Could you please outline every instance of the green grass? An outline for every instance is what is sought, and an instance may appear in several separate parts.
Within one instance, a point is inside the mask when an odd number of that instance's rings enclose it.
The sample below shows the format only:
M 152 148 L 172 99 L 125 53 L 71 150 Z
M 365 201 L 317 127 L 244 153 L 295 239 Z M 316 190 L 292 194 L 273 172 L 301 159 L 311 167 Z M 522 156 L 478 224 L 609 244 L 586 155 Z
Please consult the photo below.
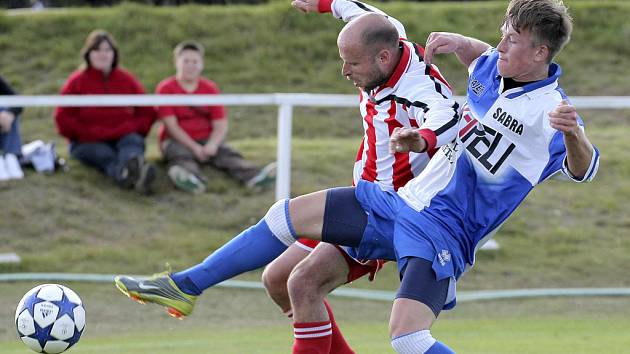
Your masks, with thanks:
M 168 317 L 162 309 L 152 305 L 142 306 L 127 300 L 110 285 L 69 283 L 82 297 L 87 310 L 87 327 L 81 342 L 70 352 L 79 354 L 98 353 L 175 353 L 180 354 L 224 353 L 228 354 L 255 353 L 288 353 L 291 341 L 291 328 L 289 322 L 271 304 L 262 291 L 211 289 L 201 297 L 194 314 L 181 322 Z M 540 351 L 562 354 L 605 352 L 603 353 L 624 353 L 630 342 L 625 332 L 630 324 L 630 300 L 621 298 L 585 298 L 551 299 L 540 299 L 463 303 L 454 311 L 445 312 L 433 328 L 434 335 L 451 346 L 459 353 L 469 354 L 484 353 L 530 353 Z M 387 324 L 390 303 L 332 298 L 331 302 L 343 332 L 358 353 L 390 353 Z M 13 324 L 13 306 L 34 283 L 4 284 L 0 296 L 0 301 L 11 306 L 1 306 L 0 312 L 0 345 L 3 354 L 26 353 L 24 346 L 16 339 Z
M 434 335 L 460 354 L 527 354 L 541 351 L 558 354 L 591 354 L 602 350 L 612 353 L 623 353 L 629 344 L 625 331 L 630 321 L 625 319 L 580 321 L 569 323 L 564 318 L 547 318 L 534 320 L 509 319 L 505 320 L 460 320 L 446 321 L 435 329 Z M 284 325 L 240 330 L 234 329 L 218 329 L 211 331 L 199 329 L 191 331 L 173 330 L 83 340 L 71 353 L 78 354 L 113 353 L 122 354 L 151 353 L 188 354 L 216 353 L 233 354 L 251 353 L 264 354 L 289 353 L 290 349 L 291 334 Z M 369 322 L 367 323 L 355 323 L 345 326 L 345 333 L 357 353 L 393 353 L 386 334 L 386 324 Z M 25 353 L 24 345 L 16 341 L 7 344 L 3 353 L 11 354 Z M 156 337 L 165 338 L 156 344 Z
M 132 5 L 103 9 L 76 9 L 21 16 L 0 14 L 0 63 L 2 74 L 21 92 L 28 94 L 55 94 L 68 75 L 79 64 L 78 51 L 88 31 L 98 26 L 112 31 L 119 41 L 124 65 L 137 75 L 150 91 L 159 80 L 172 73 L 170 50 L 175 43 L 186 38 L 200 39 L 208 48 L 206 73 L 227 92 L 306 92 L 353 93 L 352 86 L 340 77 L 335 38 L 341 24 L 330 16 L 305 16 L 290 9 L 284 2 L 260 6 L 154 8 Z M 211 182 L 208 193 L 193 197 L 174 190 L 167 181 L 158 155 L 155 128 L 148 140 L 148 158 L 160 165 L 156 194 L 147 198 L 120 190 L 97 173 L 70 161 L 70 172 L 46 176 L 27 171 L 26 180 L 0 184 L 0 252 L 18 252 L 24 260 L 20 265 L 0 265 L 0 272 L 52 272 L 149 273 L 160 271 L 167 261 L 177 270 L 198 262 L 245 227 L 257 221 L 273 201 L 273 191 L 253 195 L 214 170 L 205 170 Z M 591 140 L 602 150 L 600 173 L 592 184 L 582 185 L 551 181 L 537 188 L 498 233 L 501 251 L 478 254 L 478 264 L 457 285 L 462 290 L 544 287 L 611 287 L 630 286 L 625 265 L 630 248 L 630 161 L 627 157 L 630 111 L 582 111 Z M 72 284 L 88 305 L 88 330 L 75 353 L 156 353 L 174 348 L 170 353 L 287 353 L 290 340 L 288 325 L 262 292 L 211 290 L 201 299 L 199 312 L 184 322 L 170 321 L 158 308 L 140 307 L 121 297 L 111 286 Z M 461 305 L 438 322 L 434 332 L 461 353 L 532 353 L 543 344 L 549 353 L 625 353 L 629 344 L 623 329 L 628 327 L 628 299 L 585 299 L 505 301 Z M 574 39 L 558 59 L 566 73 L 561 82 L 569 95 L 627 95 L 630 90 L 622 68 L 630 66 L 630 25 L 626 19 L 630 4 L 617 1 L 568 1 L 575 17 Z M 350 183 L 352 165 L 362 131 L 357 109 L 300 108 L 295 110 L 292 185 L 293 195 Z M 390 3 L 378 5 L 405 23 L 410 37 L 421 42 L 431 30 L 461 31 L 495 43 L 505 2 L 483 3 Z M 260 165 L 275 158 L 276 108 L 267 107 L 230 107 L 231 128 L 229 141 Z M 335 308 L 353 344 L 363 353 L 390 353 L 386 326 L 390 304 L 335 299 Z M 0 284 L 0 353 L 25 352 L 13 338 L 13 308 L 23 293 L 35 284 Z M 67 143 L 55 134 L 50 108 L 28 108 L 21 123 L 25 142 L 38 138 L 56 141 L 60 153 L 67 157 Z M 438 62 L 458 93 L 464 92 L 465 72 L 451 57 L 439 57 Z M 361 279 L 351 286 L 393 290 L 399 282 L 391 264 L 371 283 Z M 252 272 L 241 277 L 256 281 L 261 272 Z M 607 346 L 594 349 L 591 342 Z

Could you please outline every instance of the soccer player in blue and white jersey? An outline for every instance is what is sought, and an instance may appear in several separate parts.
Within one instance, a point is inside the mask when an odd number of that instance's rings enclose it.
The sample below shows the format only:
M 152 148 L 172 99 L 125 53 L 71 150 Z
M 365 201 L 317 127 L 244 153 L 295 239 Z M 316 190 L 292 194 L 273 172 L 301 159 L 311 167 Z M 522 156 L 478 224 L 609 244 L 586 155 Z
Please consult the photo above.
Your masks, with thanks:
M 551 60 L 568 41 L 571 33 L 571 19 L 562 2 L 555 0 L 511 0 L 502 27 L 503 37 L 495 49 L 478 40 L 455 34 L 435 33 L 429 37 L 425 58 L 429 63 L 434 53 L 454 53 L 470 72 L 467 111 L 459 123 L 459 133 L 456 141 L 441 148 L 422 173 L 397 192 L 384 191 L 373 183 L 360 180 L 356 187 L 330 189 L 275 203 L 260 222 L 246 230 L 206 259 L 203 264 L 182 272 L 141 281 L 126 277 L 116 277 L 117 285 L 130 296 L 167 306 L 192 306 L 200 289 L 195 282 L 204 276 L 234 276 L 245 263 L 251 266 L 266 264 L 279 255 L 299 235 L 356 248 L 358 259 L 389 259 L 397 261 L 402 281 L 393 306 L 390 322 L 391 344 L 398 353 L 409 354 L 425 353 L 432 354 L 454 353 L 451 349 L 431 336 L 430 328 L 442 309 L 455 306 L 455 283 L 474 262 L 476 249 L 492 232 L 504 222 L 536 185 L 560 171 L 576 182 L 592 181 L 598 168 L 599 152 L 586 138 L 581 120 L 558 85 L 561 68 Z M 397 129 L 390 140 L 390 149 L 397 152 L 424 151 L 428 143 L 408 129 Z

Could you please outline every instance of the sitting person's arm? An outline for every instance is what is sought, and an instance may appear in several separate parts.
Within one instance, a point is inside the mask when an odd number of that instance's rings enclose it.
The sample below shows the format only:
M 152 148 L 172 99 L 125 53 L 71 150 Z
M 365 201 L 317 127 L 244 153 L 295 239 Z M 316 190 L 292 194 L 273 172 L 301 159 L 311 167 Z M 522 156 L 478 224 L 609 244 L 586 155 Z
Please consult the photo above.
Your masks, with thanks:
M 227 134 L 228 130 L 228 119 L 216 119 L 212 121 L 212 132 L 207 142 L 203 148 L 206 154 L 210 156 L 214 156 L 217 152 L 218 148 L 224 140 Z
M 79 107 L 61 107 L 56 107 L 54 114 L 55 123 L 59 134 L 71 141 L 75 141 L 79 139 L 81 129 L 77 117 L 79 113 Z M 74 88 L 74 84 L 78 77 L 79 73 L 76 72 L 71 75 L 62 88 L 60 92 L 61 95 L 72 94 L 80 94 Z
M 171 115 L 161 119 L 169 136 L 192 151 L 196 158 L 201 161 L 206 161 L 210 156 L 204 150 L 204 146 L 200 144 L 193 139 L 182 129 L 178 123 L 176 116 Z
M 0 75 L 0 95 L 14 95 L 16 94 L 11 85 L 7 82 Z M 12 116 L 11 121 L 12 123 L 14 118 L 22 114 L 23 107 L 10 107 L 2 110 L 2 112 L 7 112 L 4 113 L 7 117 Z M 8 124 L 11 126 L 11 123 Z
M 134 107 L 134 117 L 137 123 L 137 132 L 141 135 L 146 137 L 150 131 L 151 128 L 156 119 L 156 115 L 155 111 L 152 107 L 144 106 Z M 129 74 L 129 78 L 130 84 L 135 94 L 145 94 L 146 92 L 143 86 L 137 78 L 130 73 Z

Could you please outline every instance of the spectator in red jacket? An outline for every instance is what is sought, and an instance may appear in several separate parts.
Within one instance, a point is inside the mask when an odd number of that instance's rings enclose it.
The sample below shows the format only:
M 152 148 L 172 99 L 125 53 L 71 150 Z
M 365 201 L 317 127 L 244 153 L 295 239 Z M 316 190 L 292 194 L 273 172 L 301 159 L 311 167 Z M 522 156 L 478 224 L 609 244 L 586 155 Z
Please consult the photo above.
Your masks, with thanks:
M 228 128 L 227 117 L 223 106 L 161 106 L 157 108 L 159 118 L 163 123 L 160 135 L 160 145 L 168 166 L 168 176 L 176 187 L 192 193 L 203 193 L 206 188 L 206 180 L 199 169 L 202 163 L 224 171 L 247 187 L 254 188 L 269 186 L 275 179 L 275 162 L 261 169 L 245 159 L 239 152 L 224 143 Z M 201 44 L 194 42 L 182 42 L 175 47 L 174 52 L 176 75 L 165 79 L 159 83 L 156 89 L 156 94 L 220 94 L 218 87 L 211 81 L 201 76 L 204 50 Z
M 55 118 L 58 132 L 70 141 L 70 155 L 86 165 L 97 169 L 115 180 L 117 184 L 126 189 L 135 189 L 142 193 L 149 193 L 156 174 L 156 167 L 144 161 L 145 139 L 155 119 L 154 110 L 150 107 L 56 107 Z M 132 74 L 119 66 L 119 51 L 111 35 L 104 30 L 95 30 L 89 34 L 81 53 L 84 63 L 79 69 L 71 74 L 61 90 L 61 94 L 145 94 L 143 86 Z

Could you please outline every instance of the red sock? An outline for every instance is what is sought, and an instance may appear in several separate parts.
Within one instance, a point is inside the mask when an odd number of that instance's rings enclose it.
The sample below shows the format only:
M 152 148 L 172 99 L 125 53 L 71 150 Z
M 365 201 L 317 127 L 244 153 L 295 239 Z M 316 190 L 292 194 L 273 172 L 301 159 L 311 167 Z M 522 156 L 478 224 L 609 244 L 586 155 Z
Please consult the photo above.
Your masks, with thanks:
M 327 310 L 329 317 L 332 329 L 332 334 L 331 343 L 330 354 L 356 354 L 354 352 L 346 341 L 335 321 L 332 309 L 326 299 L 324 299 L 324 304 Z
M 331 349 L 331 337 L 332 339 L 331 323 L 328 321 L 324 322 L 316 322 L 294 323 L 294 334 L 295 340 L 293 348 L 293 354 L 329 354 Z

